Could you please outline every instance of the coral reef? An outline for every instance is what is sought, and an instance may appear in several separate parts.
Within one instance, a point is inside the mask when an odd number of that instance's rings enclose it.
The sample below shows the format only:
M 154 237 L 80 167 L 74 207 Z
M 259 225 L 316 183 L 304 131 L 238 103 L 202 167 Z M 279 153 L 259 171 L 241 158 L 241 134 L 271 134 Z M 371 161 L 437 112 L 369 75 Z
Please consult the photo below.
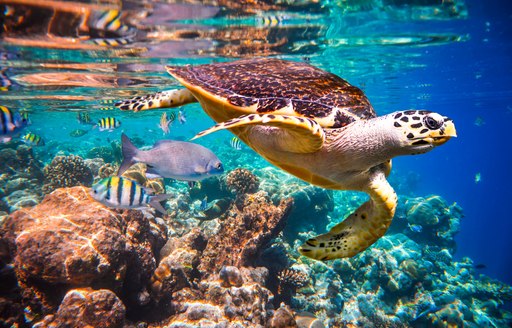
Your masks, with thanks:
M 89 287 L 84 289 L 75 289 L 68 291 L 55 314 L 48 315 L 40 322 L 33 326 L 37 328 L 50 327 L 103 327 L 120 328 L 124 327 L 125 319 L 125 307 L 116 294 L 107 289 L 94 290 Z
M 512 314 L 503 309 L 506 302 L 512 302 L 512 287 L 478 274 L 471 259 L 454 260 L 456 245 L 454 239 L 463 216 L 462 209 L 438 196 L 418 197 L 401 197 L 396 216 L 387 234 L 366 251 L 352 258 L 325 262 L 314 261 L 300 256 L 295 248 L 306 239 L 327 228 L 359 206 L 364 197 L 357 193 L 327 191 L 309 186 L 273 169 L 238 170 L 230 179 L 244 177 L 253 187 L 245 188 L 238 179 L 236 200 L 228 191 L 228 178 L 216 178 L 188 192 L 185 184 L 172 185 L 176 197 L 169 201 L 170 213 L 161 219 L 137 210 L 112 210 L 90 199 L 84 187 L 61 188 L 46 196 L 43 202 L 30 209 L 23 208 L 0 220 L 0 325 L 66 326 L 77 320 L 88 326 L 121 327 L 331 327 L 503 327 L 512 325 Z M 3 183 L 0 193 L 4 201 L 17 197 L 21 200 L 24 192 L 31 184 L 17 176 Z M 114 169 L 94 159 L 86 162 L 99 175 Z M 132 179 L 147 184 L 142 167 L 136 166 L 130 173 Z M 202 201 L 205 195 L 211 196 L 206 210 Z M 257 188 L 251 181 L 258 181 L 257 173 L 264 177 Z M 222 189 L 227 194 L 221 198 L 214 198 Z M 12 149 L 3 154 L 16 156 Z
M 147 218 L 139 211 L 125 211 L 119 213 L 96 202 L 88 196 L 88 190 L 83 187 L 62 188 L 45 197 L 42 203 L 28 210 L 24 209 L 11 214 L 4 222 L 0 231 L 0 237 L 7 245 L 8 253 L 7 260 L 12 259 L 19 284 L 23 291 L 23 305 L 34 313 L 45 314 L 55 311 L 66 293 L 71 289 L 86 286 L 109 289 L 122 297 L 125 306 L 133 308 L 145 305 L 146 286 L 156 267 L 155 252 L 161 248 L 165 241 L 165 227 L 155 219 Z
M 40 184 L 43 178 L 42 164 L 36 158 L 31 148 L 24 145 L 18 145 L 16 149 L 10 148 L 0 149 L 0 210 L 9 213 L 25 207 L 30 207 L 40 202 L 42 198 L 42 193 Z
M 97 173 L 98 179 L 101 179 L 109 177 L 115 175 L 118 169 L 117 167 L 109 163 L 106 163 L 99 168 Z
M 259 178 L 250 171 L 242 168 L 238 168 L 230 172 L 226 177 L 226 184 L 230 190 L 231 190 L 238 196 L 243 195 L 249 193 L 254 193 L 258 190 L 259 184 Z
M 68 156 L 56 156 L 49 165 L 44 168 L 45 183 L 43 186 L 43 191 L 47 194 L 58 188 L 70 187 L 82 185 L 83 186 L 91 186 L 93 179 L 92 170 L 89 168 L 81 157 L 73 155 Z
M 165 188 L 163 183 L 163 179 L 148 179 L 145 174 L 146 169 L 146 165 L 141 163 L 137 163 L 129 168 L 126 172 L 124 172 L 122 176 L 132 180 L 147 188 L 152 190 L 156 194 L 165 193 Z
M 223 266 L 252 266 L 262 251 L 264 246 L 283 229 L 288 215 L 291 209 L 293 203 L 292 199 L 282 200 L 278 207 L 272 204 L 267 194 L 263 192 L 258 192 L 245 198 L 241 211 L 234 205 L 228 212 L 228 216 L 221 224 L 219 231 L 210 238 L 201 258 L 201 262 L 199 269 L 205 276 L 212 272 L 219 272 Z M 224 255 L 219 259 L 219 253 Z

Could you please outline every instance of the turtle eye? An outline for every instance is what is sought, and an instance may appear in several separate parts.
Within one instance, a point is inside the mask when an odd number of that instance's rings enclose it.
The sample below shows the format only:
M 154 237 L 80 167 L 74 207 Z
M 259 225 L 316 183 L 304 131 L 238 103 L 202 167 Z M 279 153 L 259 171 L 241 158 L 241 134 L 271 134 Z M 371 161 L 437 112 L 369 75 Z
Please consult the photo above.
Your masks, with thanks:
M 438 129 L 442 126 L 443 122 L 440 122 L 436 120 L 430 116 L 426 116 L 424 119 L 424 122 L 427 127 L 432 130 Z

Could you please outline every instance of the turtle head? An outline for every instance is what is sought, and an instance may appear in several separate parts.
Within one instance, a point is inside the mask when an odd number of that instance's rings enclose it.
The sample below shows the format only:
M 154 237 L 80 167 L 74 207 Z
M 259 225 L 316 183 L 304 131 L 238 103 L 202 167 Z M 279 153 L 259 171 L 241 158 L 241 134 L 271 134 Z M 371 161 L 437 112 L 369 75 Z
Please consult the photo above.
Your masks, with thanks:
M 445 143 L 452 137 L 456 137 L 456 130 L 453 121 L 449 118 L 434 112 L 419 110 L 408 110 L 389 114 L 392 118 L 394 128 L 398 130 L 402 146 L 407 153 L 412 154 L 418 154 L 427 152 L 436 147 Z

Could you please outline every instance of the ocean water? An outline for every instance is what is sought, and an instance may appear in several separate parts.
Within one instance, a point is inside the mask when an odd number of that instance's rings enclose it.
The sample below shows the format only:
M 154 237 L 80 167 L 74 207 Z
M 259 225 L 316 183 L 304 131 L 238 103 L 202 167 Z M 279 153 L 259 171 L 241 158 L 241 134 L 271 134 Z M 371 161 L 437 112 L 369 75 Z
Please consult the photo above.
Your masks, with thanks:
M 165 71 L 164 65 L 196 65 L 259 57 L 272 57 L 308 63 L 335 74 L 363 90 L 379 115 L 407 109 L 424 109 L 439 112 L 454 120 L 458 136 L 427 154 L 394 158 L 390 180 L 396 187 L 400 200 L 395 233 L 402 232 L 420 245 L 429 237 L 416 238 L 413 229 L 403 225 L 410 211 L 404 200 L 440 196 L 448 207 L 455 202 L 462 210 L 451 253 L 454 262 L 471 258 L 471 273 L 476 279 L 481 275 L 512 285 L 512 223 L 509 212 L 512 160 L 509 133 L 512 115 L 512 7 L 506 0 L 489 3 L 473 0 L 385 0 L 245 2 L 231 1 L 201 3 L 194 1 L 140 2 L 122 1 L 118 2 L 14 1 L 2 4 L 3 26 L 0 43 L 0 104 L 14 111 L 27 112 L 32 123 L 10 142 L 0 145 L 0 150 L 22 148 L 21 136 L 28 132 L 39 135 L 46 144 L 30 146 L 41 166 L 49 165 L 56 156 L 78 155 L 85 159 L 103 157 L 105 163 L 119 164 L 121 132 L 127 134 L 139 146 L 149 146 L 161 139 L 187 140 L 214 124 L 197 103 L 176 109 L 147 111 L 136 113 L 120 111 L 114 105 L 117 101 L 180 86 Z M 223 161 L 226 174 L 240 167 L 253 171 L 263 182 L 270 180 L 269 167 L 278 180 L 300 185 L 299 181 L 274 168 L 245 145 L 239 151 L 231 146 L 232 134 L 222 130 L 194 141 L 210 149 Z M 329 220 L 312 226 L 305 221 L 284 232 L 291 252 L 306 239 L 300 232 L 315 229 L 309 237 L 324 232 L 362 203 L 364 195 L 336 191 L 332 195 L 335 206 L 326 212 Z M 326 325 L 337 326 L 331 319 L 338 316 L 324 309 L 307 307 L 298 293 L 288 304 L 295 311 L 314 312 Z M 123 124 L 111 132 L 78 123 L 77 113 L 88 114 L 93 123 L 104 117 L 114 117 Z M 35 191 L 31 201 L 16 203 L 4 199 L 0 204 L 4 219 L 20 207 L 30 207 L 41 201 L 43 194 Z M 420 311 L 401 319 L 404 325 L 419 326 L 426 324 L 442 327 L 433 317 L 438 308 L 418 318 Z M 163 111 L 177 114 L 179 109 L 186 117 L 186 123 L 173 122 L 167 136 L 158 126 Z M 478 327 L 511 325 L 511 314 L 497 322 L 490 313 L 488 322 L 470 320 L 466 311 L 464 319 Z M 186 183 L 166 180 L 167 191 L 188 195 Z M 294 262 L 309 266 L 321 280 L 321 270 L 293 253 Z M 350 311 L 350 297 L 345 295 L 345 303 L 335 313 Z M 8 197 L 8 180 L 2 179 L 2 197 Z M 188 197 L 189 206 L 197 206 L 201 199 Z M 1 176 L 13 176 L 2 164 Z M 501 299 L 509 309 L 512 295 Z M 435 227 L 422 226 L 423 231 L 435 231 Z M 19 188 L 29 193 L 34 185 Z M 81 130 L 82 136 L 71 136 L 75 130 Z M 345 316 L 345 322 L 356 322 Z

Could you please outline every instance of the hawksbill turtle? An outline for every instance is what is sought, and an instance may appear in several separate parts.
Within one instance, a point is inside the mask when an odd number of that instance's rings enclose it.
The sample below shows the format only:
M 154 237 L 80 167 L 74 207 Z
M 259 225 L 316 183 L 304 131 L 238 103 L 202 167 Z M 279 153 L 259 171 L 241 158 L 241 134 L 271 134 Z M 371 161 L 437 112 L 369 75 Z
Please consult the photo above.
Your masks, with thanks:
M 197 134 L 195 138 L 223 129 L 228 129 L 272 164 L 314 185 L 329 189 L 362 191 L 370 195 L 370 199 L 326 233 L 307 240 L 299 249 L 300 253 L 313 259 L 324 260 L 353 256 L 364 250 L 384 235 L 390 225 L 397 206 L 397 195 L 386 179 L 390 172 L 392 158 L 401 155 L 425 153 L 446 142 L 457 133 L 452 119 L 436 113 L 423 110 L 411 110 L 401 111 L 378 117 L 366 96 L 361 90 L 335 75 L 305 63 L 269 58 L 260 58 L 194 66 L 166 66 L 167 71 L 186 88 L 169 90 L 116 103 L 120 109 L 138 111 L 156 108 L 180 106 L 188 103 L 199 102 L 206 113 L 219 124 Z

